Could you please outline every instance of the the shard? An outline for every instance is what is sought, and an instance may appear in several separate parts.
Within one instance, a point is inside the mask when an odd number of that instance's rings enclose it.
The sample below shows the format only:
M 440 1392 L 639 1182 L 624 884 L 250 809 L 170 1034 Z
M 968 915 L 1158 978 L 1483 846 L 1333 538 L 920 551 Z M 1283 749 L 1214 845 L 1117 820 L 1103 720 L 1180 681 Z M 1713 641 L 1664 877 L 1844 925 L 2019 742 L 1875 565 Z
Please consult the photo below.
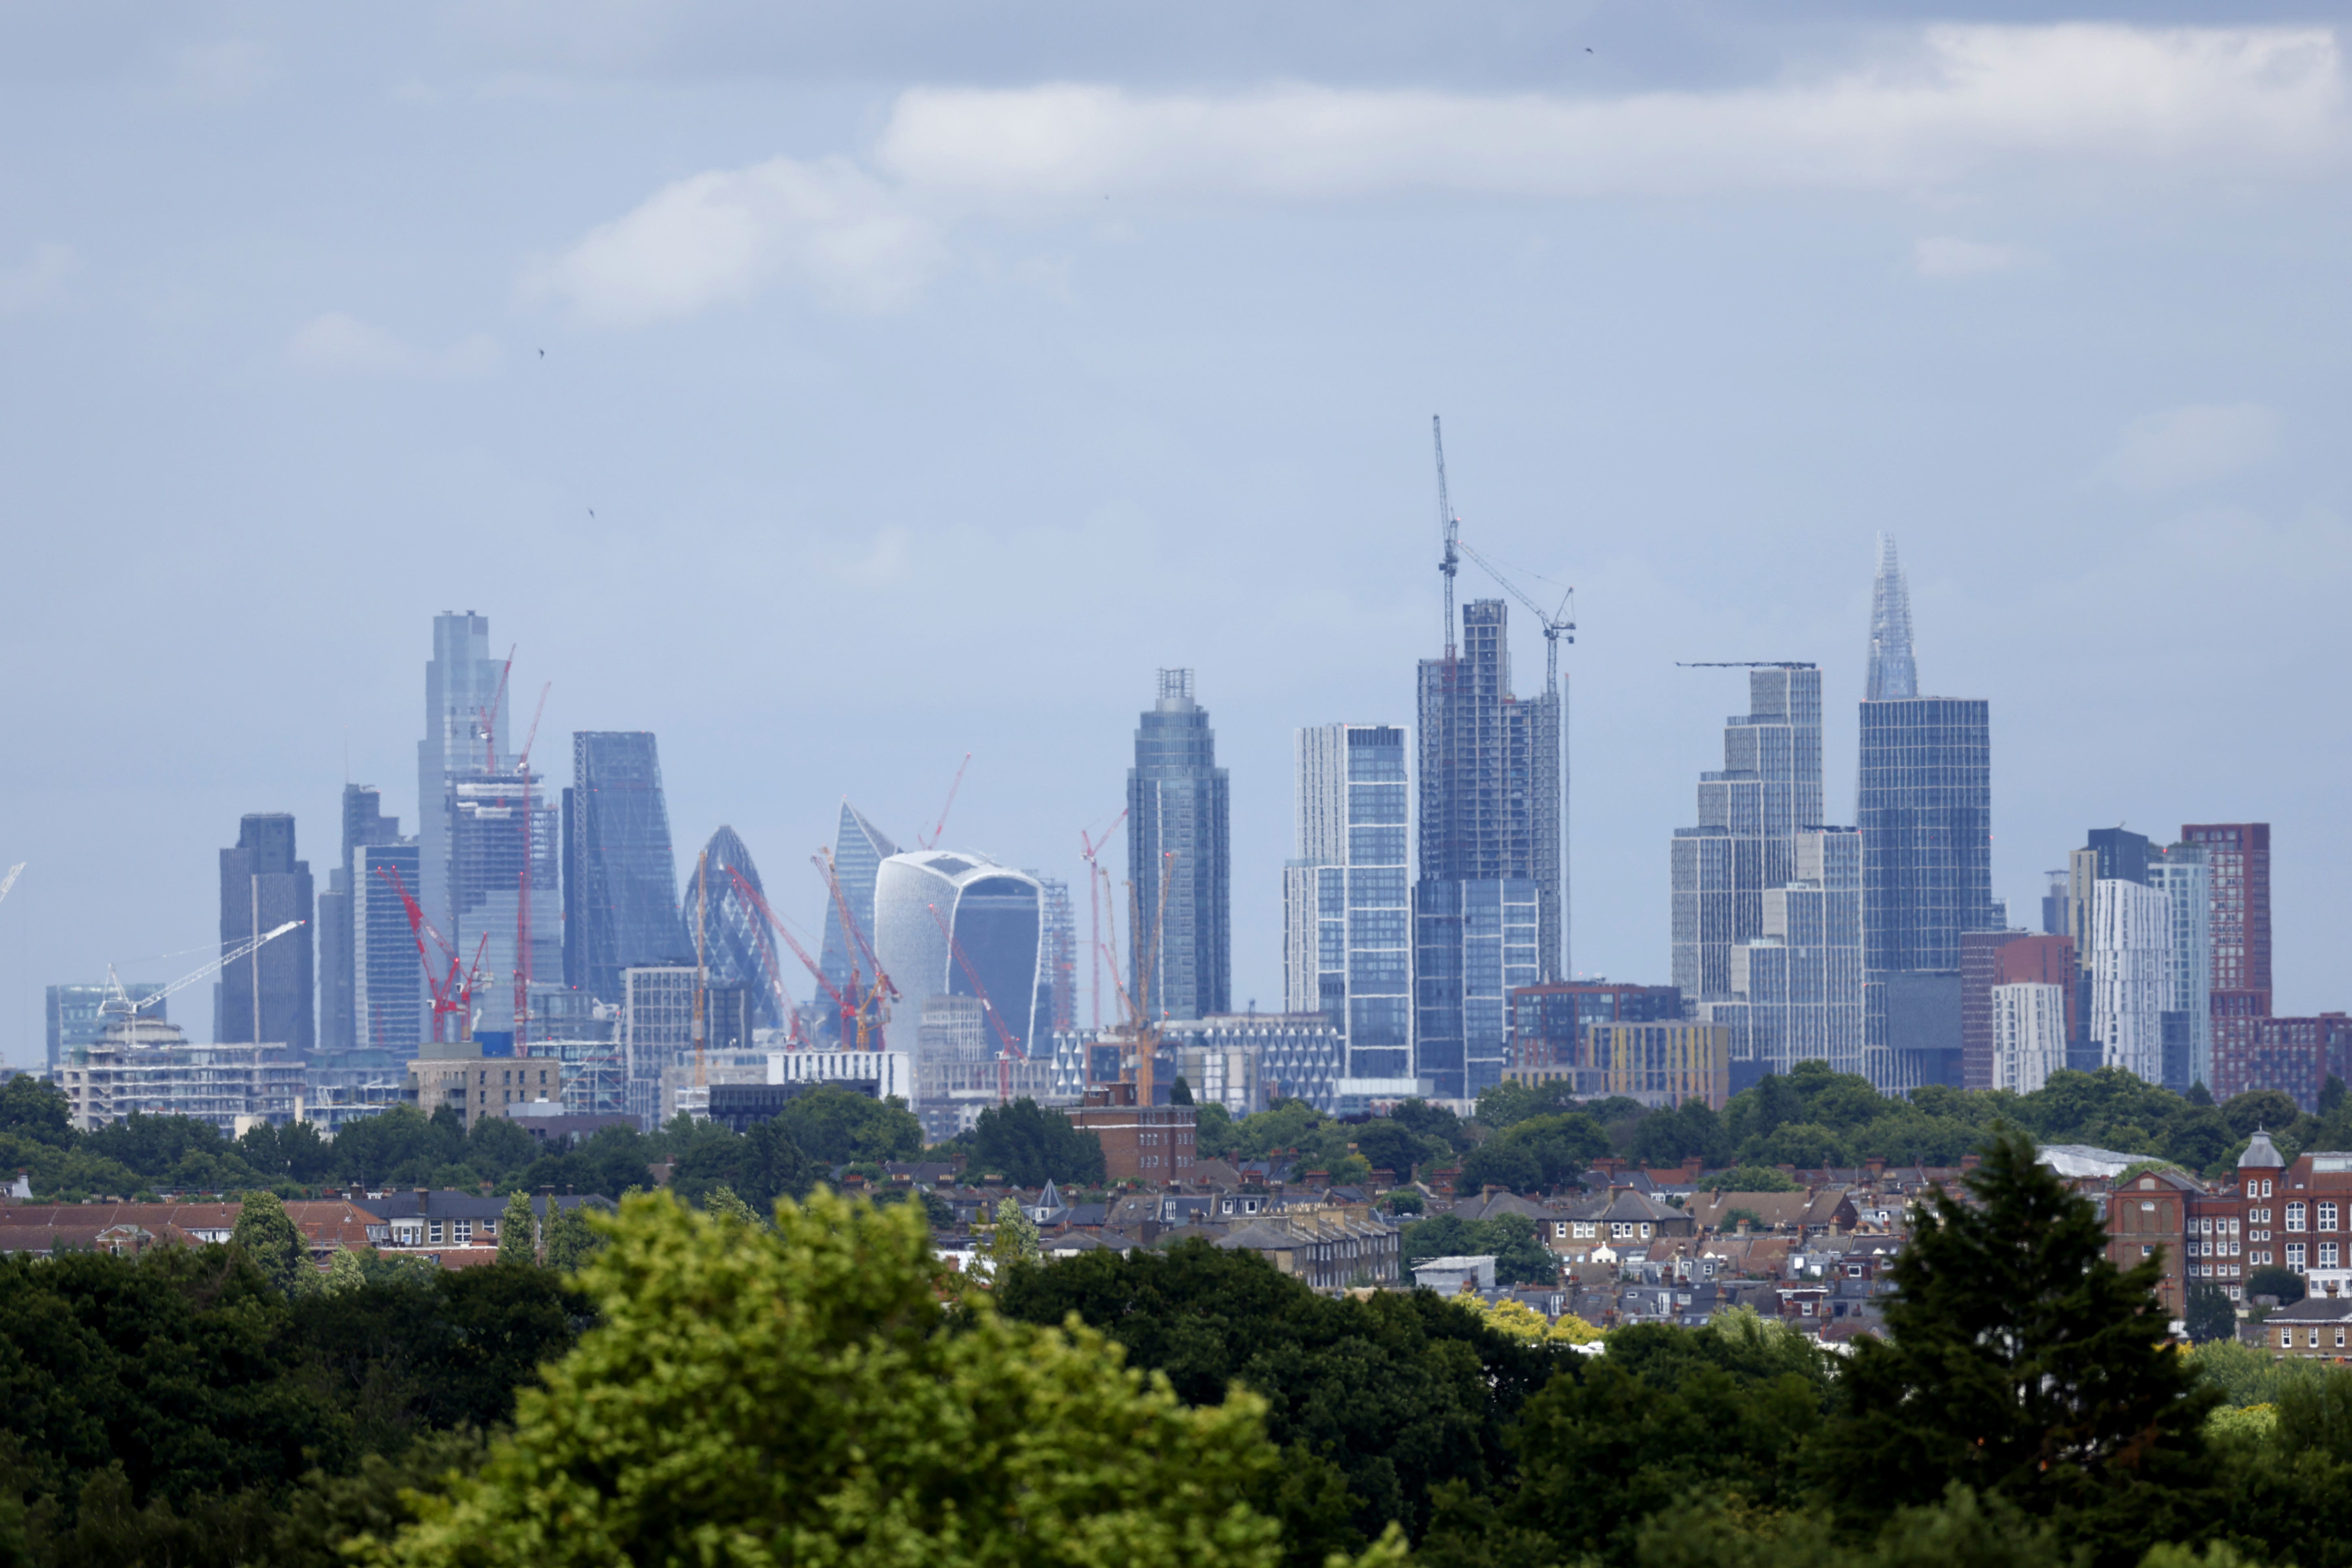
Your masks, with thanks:
M 1878 563 L 1874 584 L 1865 700 L 1872 701 L 1909 700 L 1918 695 L 1907 587 L 1892 534 L 1878 535 Z

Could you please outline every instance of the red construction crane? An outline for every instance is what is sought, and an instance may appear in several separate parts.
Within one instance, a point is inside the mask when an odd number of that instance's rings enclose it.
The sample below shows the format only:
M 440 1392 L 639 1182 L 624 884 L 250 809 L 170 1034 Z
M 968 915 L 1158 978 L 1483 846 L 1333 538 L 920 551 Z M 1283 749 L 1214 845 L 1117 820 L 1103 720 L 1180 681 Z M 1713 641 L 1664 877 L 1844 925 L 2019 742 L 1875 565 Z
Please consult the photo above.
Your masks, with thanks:
M 1101 924 L 1097 856 L 1128 816 L 1128 808 L 1123 808 L 1097 836 L 1081 828 L 1082 857 L 1087 867 L 1090 909 L 1090 951 L 1093 956 L 1091 987 L 1093 1028 L 1098 1032 L 1102 1026 L 1101 989 L 1102 978 Z
M 936 847 L 943 835 L 945 824 L 965 772 L 971 758 L 971 752 L 967 752 L 957 771 L 940 816 L 929 837 L 918 838 L 921 847 L 928 849 Z
M 798 1015 L 781 977 L 780 969 L 768 932 L 770 928 L 787 943 L 818 983 L 847 1016 L 854 1015 L 855 1009 L 768 904 L 763 896 L 732 866 L 726 868 L 739 893 L 761 916 L 762 924 L 754 928 L 761 941 L 762 958 L 781 1007 L 791 1020 L 793 1040 L 805 1044 L 800 1030 Z
M 470 1006 L 473 985 L 488 940 L 485 932 L 476 956 L 475 973 L 460 975 L 455 948 L 432 922 L 394 868 L 379 867 L 376 873 L 391 886 L 401 900 L 408 918 L 431 997 L 433 1040 L 437 1043 L 446 1042 L 446 1019 L 453 1014 L 459 1019 L 457 1040 L 470 1039 Z M 425 942 L 428 934 L 447 960 L 447 974 L 436 978 L 436 965 Z
M 972 986 L 974 994 L 1002 1043 L 1003 1050 L 1000 1057 L 1000 1105 L 1010 1102 L 1010 1066 L 1013 1060 L 1026 1061 L 1026 1055 L 991 1000 L 976 968 L 935 905 L 928 905 L 929 910 L 954 957 Z
M 901 999 L 894 983 L 883 969 L 868 940 L 851 911 L 828 850 L 822 847 L 813 858 L 832 896 L 845 937 L 845 945 L 850 949 L 851 975 L 850 994 L 856 999 L 854 1014 L 845 1016 L 843 1026 L 845 1040 L 854 1026 L 857 1049 L 884 1048 L 868 1045 L 871 1028 L 887 1026 L 889 1017 L 888 1003 Z M 871 970 L 873 979 L 861 994 L 856 959 L 861 952 Z
M 514 973 L 514 1054 L 519 1057 L 526 1054 L 522 1048 L 527 1040 L 529 1016 L 529 990 L 532 971 L 531 951 L 532 921 L 531 911 L 532 869 L 536 848 L 535 828 L 532 809 L 530 756 L 551 683 L 545 683 L 515 765 L 520 790 L 521 851 Z

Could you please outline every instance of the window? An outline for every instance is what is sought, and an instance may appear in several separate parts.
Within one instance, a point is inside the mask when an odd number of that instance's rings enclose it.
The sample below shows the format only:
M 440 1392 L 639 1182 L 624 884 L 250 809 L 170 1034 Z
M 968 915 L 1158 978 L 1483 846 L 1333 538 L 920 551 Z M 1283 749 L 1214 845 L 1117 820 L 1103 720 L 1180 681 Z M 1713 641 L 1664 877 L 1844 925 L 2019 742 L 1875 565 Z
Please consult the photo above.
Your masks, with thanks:
M 2307 1343 L 2310 1348 L 2315 1349 L 2318 1348 L 2320 1342 L 2320 1331 L 2315 1327 L 2308 1331 L 2307 1339 Z
M 2279 1344 L 2282 1349 L 2287 1349 L 2292 1347 L 2292 1328 L 2282 1328 L 2279 1331 Z
M 2337 1230 L 2337 1205 L 2332 1202 L 2323 1202 L 2316 1205 L 2315 1229 L 2327 1231 Z
M 2335 1268 L 2338 1267 L 2338 1244 L 2332 1241 L 2318 1244 L 2318 1267 L 2322 1268 Z
M 2305 1246 L 2301 1243 L 2293 1243 L 2286 1246 L 2286 1267 L 2297 1272 L 2303 1272 L 2305 1266 Z
M 2285 1228 L 2292 1233 L 2300 1233 L 2305 1229 L 2305 1205 L 2301 1202 L 2293 1202 L 2285 1205 Z

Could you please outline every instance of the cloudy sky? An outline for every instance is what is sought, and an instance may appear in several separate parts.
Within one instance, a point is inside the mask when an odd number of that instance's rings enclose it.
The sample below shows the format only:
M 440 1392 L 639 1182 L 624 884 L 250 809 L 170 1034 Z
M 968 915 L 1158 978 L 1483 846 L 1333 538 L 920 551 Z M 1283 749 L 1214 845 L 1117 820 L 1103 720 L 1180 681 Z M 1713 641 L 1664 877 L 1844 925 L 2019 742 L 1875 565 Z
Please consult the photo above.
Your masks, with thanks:
M 540 751 L 560 772 L 573 728 L 656 730 L 682 859 L 721 822 L 743 835 L 778 901 L 814 922 L 819 889 L 805 863 L 846 795 L 905 840 L 926 828 L 970 751 L 949 839 L 1075 879 L 1080 831 L 1118 809 L 1131 729 L 1159 666 L 1193 666 L 1234 781 L 1235 1003 L 1280 1001 L 1279 865 L 1291 847 L 1291 731 L 1328 720 L 1412 721 L 1412 662 L 1439 641 L 1430 416 L 1442 413 L 1465 537 L 1508 565 L 1574 588 L 1574 966 L 1623 979 L 1666 977 L 1666 846 L 1745 687 L 1675 660 L 1806 658 L 1826 669 L 1831 808 L 1849 821 L 1874 533 L 1895 532 L 1912 576 L 1923 689 L 1992 701 L 1997 887 L 2021 919 L 2087 826 L 2256 819 L 2275 825 L 2280 1009 L 2352 1006 L 2341 620 L 2352 590 L 2345 450 L 2351 129 L 2341 7 L 2107 10 L 1701 4 L 775 5 L 513 2 L 391 9 L 256 4 L 0 11 L 0 506 L 7 543 L 0 862 L 30 862 L 0 913 L 0 1054 L 37 1061 L 46 982 L 184 973 L 216 936 L 216 854 L 246 811 L 292 810 L 322 888 L 344 779 L 378 783 L 411 826 L 431 615 L 479 610 L 528 697 L 552 681 Z M 1540 685 L 1541 637 L 1518 623 L 1519 686 Z M 172 1008 L 205 1034 L 206 988 Z

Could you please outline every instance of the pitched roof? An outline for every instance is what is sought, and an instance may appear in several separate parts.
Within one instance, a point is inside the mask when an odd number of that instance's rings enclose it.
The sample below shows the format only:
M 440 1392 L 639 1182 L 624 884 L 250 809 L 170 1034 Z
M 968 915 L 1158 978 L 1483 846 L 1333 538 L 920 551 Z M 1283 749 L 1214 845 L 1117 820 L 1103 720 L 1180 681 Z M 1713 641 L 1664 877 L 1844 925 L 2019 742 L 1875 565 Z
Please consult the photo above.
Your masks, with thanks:
M 2238 1168 L 2283 1169 L 2286 1163 L 2265 1130 L 2258 1128 L 2238 1162 Z

